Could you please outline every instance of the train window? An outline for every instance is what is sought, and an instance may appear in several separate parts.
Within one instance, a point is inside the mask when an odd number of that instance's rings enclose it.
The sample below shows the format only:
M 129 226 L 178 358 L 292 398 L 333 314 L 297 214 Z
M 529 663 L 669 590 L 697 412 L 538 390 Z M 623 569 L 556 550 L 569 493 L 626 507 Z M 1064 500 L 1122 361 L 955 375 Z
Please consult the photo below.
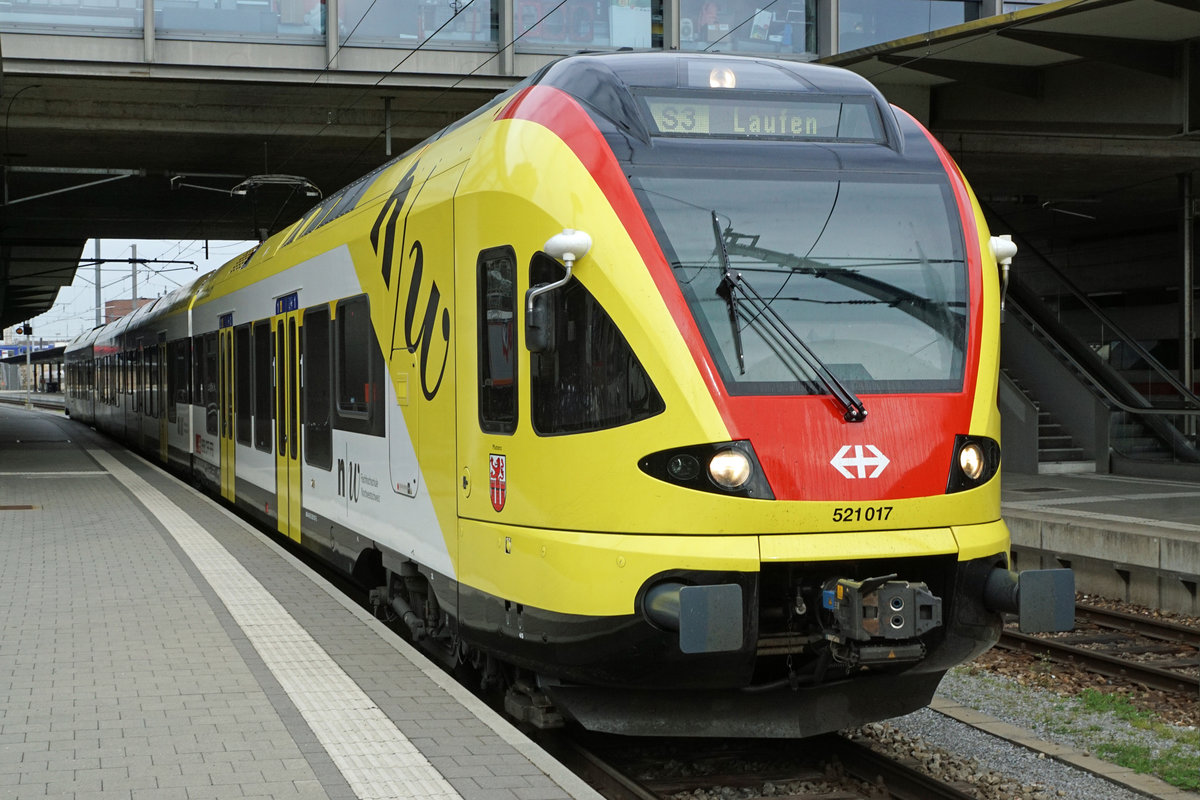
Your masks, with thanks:
M 206 419 L 206 432 L 211 435 L 218 435 L 218 358 L 217 335 L 214 331 L 204 335 L 203 340 L 202 383 L 203 389 L 201 401 L 205 409 Z
M 824 373 L 805 362 L 799 347 L 805 346 L 852 392 L 874 394 L 954 392 L 962 391 L 967 337 L 968 286 L 963 234 L 947 178 L 877 173 L 815 173 L 710 170 L 685 176 L 645 174 L 634 182 L 639 197 L 726 388 L 733 395 L 801 395 L 826 393 Z M 734 293 L 729 292 L 726 271 L 736 277 Z
M 516 265 L 514 251 L 509 246 L 483 251 L 478 258 L 479 382 L 479 420 L 482 431 L 491 433 L 512 434 L 517 426 L 516 343 L 515 327 L 517 316 Z
M 168 371 L 168 419 L 173 422 L 177 420 L 179 405 L 187 405 L 191 402 L 190 385 L 190 372 L 191 340 L 185 338 L 174 341 L 168 345 L 168 356 L 170 360 Z
M 191 396 L 193 404 L 198 404 L 202 403 L 203 393 L 203 372 L 202 367 L 204 359 L 204 343 L 202 335 L 196 335 L 193 340 L 193 354 L 194 358 L 192 368 L 192 376 L 193 384 Z
M 287 376 L 284 369 L 285 353 L 284 324 L 281 318 L 276 324 L 274 340 L 275 364 L 275 389 L 277 396 L 273 406 L 278 412 L 276 416 L 276 429 L 277 456 L 283 457 L 287 455 L 286 444 L 287 438 L 286 417 L 290 416 L 286 411 L 287 407 L 288 391 Z
M 540 436 L 601 430 L 635 422 L 661 413 L 666 408 L 663 400 L 617 326 L 591 294 L 575 277 L 564 286 L 552 292 L 555 309 L 554 348 L 546 352 L 531 354 L 530 386 L 533 428 Z M 558 262 L 542 253 L 537 253 L 530 266 L 530 285 L 560 280 L 565 271 Z
M 142 390 L 143 382 L 141 350 L 130 350 L 127 361 L 130 380 L 128 390 L 131 396 L 130 407 L 134 412 L 140 413 L 142 409 Z
M 370 320 L 368 301 L 364 294 L 337 303 L 333 328 L 335 337 L 334 352 L 335 357 L 336 413 L 334 428 L 379 436 L 384 435 L 384 416 L 382 412 L 383 382 L 385 373 L 381 351 Z
M 244 324 L 235 328 L 234 337 L 235 436 L 238 443 L 250 445 L 252 438 L 252 398 L 250 325 Z
M 157 346 L 151 345 L 144 350 L 145 378 L 145 390 L 146 400 L 145 407 L 147 417 L 157 418 Z
M 287 377 L 289 392 L 294 392 L 298 384 L 298 361 L 300 356 L 298 350 L 297 322 L 294 316 L 288 319 L 287 350 Z M 286 415 L 288 419 L 287 436 L 289 445 L 288 450 L 288 457 L 293 461 L 298 458 L 298 415 L 293 404 Z
M 332 468 L 332 455 L 330 377 L 331 358 L 330 337 L 330 318 L 328 306 L 323 305 L 306 310 L 302 327 L 304 359 L 302 381 L 302 402 L 304 413 L 304 446 L 306 463 L 327 470 Z
M 339 351 L 337 383 L 339 411 L 344 415 L 367 415 L 370 410 L 371 391 L 370 354 L 365 346 L 370 323 L 365 296 L 339 303 L 337 320 Z
M 254 369 L 254 446 L 264 452 L 270 452 L 272 444 L 272 370 L 272 340 L 269 321 L 264 320 L 255 323 L 253 329 Z

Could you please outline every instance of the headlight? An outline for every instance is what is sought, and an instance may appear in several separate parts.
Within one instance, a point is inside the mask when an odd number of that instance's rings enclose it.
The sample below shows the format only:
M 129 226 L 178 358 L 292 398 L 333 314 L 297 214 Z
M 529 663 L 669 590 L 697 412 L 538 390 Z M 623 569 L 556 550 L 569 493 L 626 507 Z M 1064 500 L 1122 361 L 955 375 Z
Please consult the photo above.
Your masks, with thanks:
M 771 500 L 774 495 L 750 442 L 745 440 L 738 440 L 677 446 L 649 454 L 639 459 L 638 466 L 647 475 L 677 487 L 735 497 Z
M 739 451 L 730 449 L 721 451 L 715 454 L 709 462 L 709 474 L 714 483 L 727 490 L 735 490 L 745 485 L 750 479 L 752 472 L 751 464 L 746 455 Z
M 957 435 L 955 441 L 955 447 L 949 471 L 950 473 L 947 485 L 947 494 L 972 489 L 987 483 L 995 476 L 1000 466 L 1001 456 L 999 444 L 994 440 L 986 437 L 970 435 Z
M 985 467 L 985 459 L 982 447 L 977 443 L 971 442 L 962 447 L 959 453 L 959 465 L 964 474 L 972 481 L 977 481 L 983 474 Z

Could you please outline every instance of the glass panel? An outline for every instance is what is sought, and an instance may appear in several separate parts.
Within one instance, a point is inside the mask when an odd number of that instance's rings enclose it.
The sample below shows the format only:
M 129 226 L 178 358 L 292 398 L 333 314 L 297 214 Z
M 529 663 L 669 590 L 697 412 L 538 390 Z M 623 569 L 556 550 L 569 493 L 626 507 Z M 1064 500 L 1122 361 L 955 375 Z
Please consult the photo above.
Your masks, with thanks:
M 288 357 L 288 381 L 289 405 L 286 414 L 288 418 L 288 429 L 289 446 L 288 457 L 292 460 L 298 459 L 298 412 L 296 398 L 290 395 L 295 392 L 298 386 L 298 359 L 299 361 L 297 327 L 295 317 L 288 319 Z
M 338 409 L 344 415 L 366 416 L 371 409 L 372 391 L 371 359 L 372 347 L 371 327 L 366 298 L 362 297 L 339 304 L 336 320 L 339 345 L 337 378 L 338 396 Z
M 235 329 L 235 352 L 234 356 L 235 378 L 235 388 L 236 438 L 238 442 L 247 445 L 251 444 L 252 427 L 251 341 L 249 325 L 243 325 Z
M 213 435 L 218 435 L 218 349 L 216 333 L 209 333 L 204 335 L 203 388 L 203 401 L 206 411 L 206 433 Z
M 60 0 L 50 3 L 45 0 L 12 0 L 0 4 L 0 30 L 52 29 L 57 32 L 80 34 L 94 33 L 116 35 L 127 34 L 140 36 L 143 28 L 143 0 Z
M 329 470 L 332 465 L 332 442 L 330 422 L 330 363 L 331 359 L 329 313 L 327 306 L 306 310 L 302 330 L 304 338 L 303 400 L 304 416 L 304 444 L 306 463 Z
M 631 423 L 654 416 L 666 409 L 663 400 L 618 327 L 587 289 L 573 276 L 566 286 L 551 291 L 549 299 L 553 304 L 553 347 L 546 352 L 530 354 L 530 388 L 533 426 L 539 436 L 601 430 Z M 530 267 L 530 285 L 560 280 L 565 272 L 562 265 L 543 254 L 537 254 Z
M 319 0 L 155 0 L 156 35 L 166 38 L 183 38 L 248 39 L 266 41 L 290 39 L 323 43 L 325 19 L 325 4 Z
M 872 393 L 951 392 L 961 391 L 966 343 L 967 279 L 962 237 L 953 200 L 946 183 L 898 177 L 888 182 L 782 173 L 756 176 L 742 172 L 729 178 L 641 178 L 639 195 L 729 392 L 739 394 L 821 394 L 826 390 L 787 342 L 791 336 L 802 340 L 851 391 Z M 785 330 L 730 300 L 724 285 L 723 252 L 742 289 L 751 288 L 782 320 Z
M 286 456 L 287 429 L 286 424 L 288 393 L 286 372 L 284 366 L 285 357 L 284 324 L 280 319 L 276 324 L 275 347 L 275 359 L 276 375 L 275 384 L 277 396 L 275 403 L 277 428 L 276 437 L 278 456 Z
M 781 0 L 772 4 L 761 0 L 680 0 L 680 31 L 681 49 L 714 52 L 773 53 L 817 53 L 816 0 Z
M 253 341 L 254 355 L 254 421 L 255 447 L 265 452 L 270 452 L 272 441 L 272 390 L 273 384 L 272 343 L 269 321 L 260 321 L 254 325 Z
M 558 0 L 515 0 L 516 27 L 519 49 L 574 51 L 582 47 L 619 48 L 648 48 L 661 45 L 661 3 L 650 0 L 566 0 L 560 4 Z
M 515 257 L 510 247 L 481 253 L 478 264 L 478 310 L 480 346 L 479 373 L 479 414 L 481 430 L 497 433 L 511 433 L 515 431 L 517 418 L 516 365 L 516 333 L 517 303 Z
M 439 2 L 424 0 L 391 0 L 385 3 L 368 0 L 343 0 L 340 6 L 342 17 L 339 39 L 345 46 L 389 46 L 412 47 L 425 42 L 439 47 L 478 44 L 494 44 L 497 40 L 497 4 L 490 0 L 443 0 Z
M 953 26 L 979 18 L 980 4 L 977 0 L 841 0 L 839 18 L 839 52 L 844 52 L 917 34 Z

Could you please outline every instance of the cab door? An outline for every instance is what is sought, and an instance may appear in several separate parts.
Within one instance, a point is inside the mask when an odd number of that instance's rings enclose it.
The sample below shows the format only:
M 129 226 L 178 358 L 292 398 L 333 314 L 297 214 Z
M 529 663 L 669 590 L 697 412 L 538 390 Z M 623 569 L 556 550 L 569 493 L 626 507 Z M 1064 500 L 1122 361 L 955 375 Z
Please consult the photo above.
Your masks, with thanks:
M 301 491 L 300 464 L 299 339 L 300 317 L 297 293 L 276 300 L 276 315 L 272 318 L 275 374 L 277 531 L 299 542 L 301 537 Z
M 235 468 L 234 381 L 232 314 L 222 316 L 221 325 L 218 335 L 218 389 L 220 422 L 219 426 L 221 497 L 232 503 L 235 499 Z

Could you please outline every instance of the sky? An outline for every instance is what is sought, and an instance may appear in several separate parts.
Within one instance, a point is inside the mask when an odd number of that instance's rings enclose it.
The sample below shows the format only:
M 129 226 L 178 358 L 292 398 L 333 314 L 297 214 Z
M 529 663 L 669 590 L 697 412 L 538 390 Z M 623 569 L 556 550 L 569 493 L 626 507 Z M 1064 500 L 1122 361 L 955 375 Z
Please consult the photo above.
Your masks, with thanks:
M 152 298 L 168 292 L 219 266 L 253 246 L 254 242 L 183 240 L 101 240 L 100 258 L 126 260 L 132 258 L 135 244 L 138 259 L 190 262 L 194 263 L 151 263 L 138 265 L 138 295 L 143 298 Z M 95 240 L 89 240 L 84 247 L 81 264 L 71 285 L 61 289 L 51 309 L 46 313 L 31 320 L 35 339 L 64 343 L 95 325 Z M 110 300 L 127 299 L 131 296 L 132 268 L 129 263 L 101 263 L 102 303 Z

